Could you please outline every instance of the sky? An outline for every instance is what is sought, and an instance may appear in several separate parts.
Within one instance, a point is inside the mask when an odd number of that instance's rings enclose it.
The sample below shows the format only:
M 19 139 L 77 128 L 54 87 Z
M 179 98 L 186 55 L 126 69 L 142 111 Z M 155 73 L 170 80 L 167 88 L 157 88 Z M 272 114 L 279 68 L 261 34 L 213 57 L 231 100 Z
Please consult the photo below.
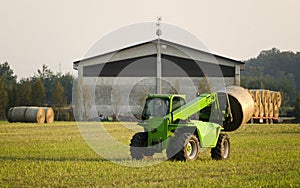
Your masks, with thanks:
M 275 47 L 283 51 L 300 51 L 300 1 L 296 0 L 230 0 L 222 1 L 212 0 L 208 1 L 196 0 L 183 1 L 177 0 L 154 0 L 150 1 L 142 0 L 111 0 L 107 1 L 99 0 L 28 0 L 24 1 L 16 0 L 0 0 L 0 63 L 8 62 L 19 79 L 32 76 L 45 64 L 54 72 L 69 72 L 77 74 L 73 69 L 73 61 L 83 58 L 94 44 L 113 31 L 128 25 L 146 22 L 155 22 L 157 16 L 162 16 L 162 23 L 174 25 L 187 31 L 203 42 L 208 49 L 213 53 L 238 60 L 246 60 L 257 56 L 263 50 L 268 50 Z

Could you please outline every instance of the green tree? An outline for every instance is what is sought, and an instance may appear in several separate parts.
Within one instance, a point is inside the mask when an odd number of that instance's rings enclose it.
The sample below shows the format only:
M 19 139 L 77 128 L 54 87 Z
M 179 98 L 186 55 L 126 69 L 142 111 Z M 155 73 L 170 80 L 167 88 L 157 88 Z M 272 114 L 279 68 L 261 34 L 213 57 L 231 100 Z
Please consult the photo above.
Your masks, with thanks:
M 5 87 L 5 83 L 3 78 L 1 76 L 0 79 L 0 92 L 1 90 L 0 95 L 0 119 L 4 119 L 5 117 L 5 109 L 7 108 L 9 101 L 7 89 Z
M 59 73 L 56 77 L 57 80 L 61 83 L 64 88 L 64 95 L 66 98 L 67 105 L 68 103 L 69 105 L 72 101 L 72 93 L 74 77 L 73 76 L 71 73 L 68 73 L 64 74 L 61 75 Z
M 45 88 L 46 97 L 45 98 L 44 102 L 47 104 L 51 104 L 52 102 L 52 93 L 51 88 L 54 88 L 56 83 L 56 77 L 53 72 L 48 67 L 48 66 L 43 64 L 42 67 L 42 69 L 38 69 L 37 72 L 34 77 L 33 80 L 37 79 L 41 79 Z
M 258 57 L 250 59 L 245 62 L 245 69 L 241 73 L 241 86 L 252 89 L 262 89 L 262 85 L 266 89 L 277 91 L 281 91 L 283 94 L 283 107 L 291 107 L 295 106 L 296 100 L 296 91 L 300 89 L 300 71 L 298 71 L 300 68 L 300 52 L 295 53 L 288 51 L 282 52 L 276 48 L 272 48 L 272 49 L 261 52 Z
M 9 101 L 7 108 L 11 107 L 12 106 L 16 106 L 17 104 L 15 102 L 17 98 L 16 92 L 17 82 L 17 77 L 14 73 L 10 66 L 9 66 L 8 62 L 4 62 L 3 64 L 0 64 L 0 77 L 4 80 L 4 84 L 6 89 L 6 91 L 8 95 L 8 103 Z
M 53 71 L 50 70 L 47 65 L 43 64 L 42 67 L 41 71 L 40 69 L 37 70 L 37 74 L 35 74 L 35 78 L 36 77 L 43 79 L 49 78 L 49 79 L 53 77 L 54 73 L 53 75 Z
M 295 109 L 295 115 L 298 122 L 300 122 L 300 91 L 298 91 L 296 102 Z
M 52 102 L 54 106 L 61 107 L 65 105 L 65 102 L 64 89 L 62 85 L 59 81 L 57 81 L 54 88 L 52 89 L 51 94 Z
M 46 96 L 44 102 L 49 104 L 53 103 L 52 98 L 52 89 L 50 88 L 54 88 L 57 82 L 61 82 L 60 83 L 64 89 L 64 99 L 67 104 L 70 104 L 72 101 L 72 94 L 73 84 L 74 78 L 72 74 L 70 73 L 63 74 L 61 73 L 54 74 L 45 64 L 44 66 L 43 64 L 42 69 L 38 69 L 33 78 L 33 80 L 37 79 L 41 79 L 44 85 L 45 89 Z
M 39 78 L 35 80 L 32 86 L 32 104 L 35 105 L 40 106 L 42 105 L 44 100 L 46 96 L 45 88 L 41 79 Z
M 0 64 L 0 76 L 3 77 L 5 82 L 11 81 L 12 80 L 16 80 L 17 78 L 16 74 L 15 76 L 13 71 L 10 67 L 8 63 L 9 62 L 5 62 L 2 64 Z
M 31 102 L 32 96 L 31 98 L 32 94 L 32 90 L 31 83 L 29 79 L 23 79 L 20 81 L 20 85 L 18 91 L 18 97 L 20 100 L 20 105 L 32 105 L 32 100 Z

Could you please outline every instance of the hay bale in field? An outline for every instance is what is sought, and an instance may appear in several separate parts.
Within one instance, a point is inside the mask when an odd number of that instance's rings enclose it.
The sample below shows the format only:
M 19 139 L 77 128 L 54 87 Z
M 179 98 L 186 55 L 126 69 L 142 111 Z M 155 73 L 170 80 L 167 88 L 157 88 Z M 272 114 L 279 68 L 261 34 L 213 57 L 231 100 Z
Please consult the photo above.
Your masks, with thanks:
M 274 114 L 274 105 L 271 101 L 269 104 L 269 117 L 272 118 L 273 118 Z
M 43 108 L 45 112 L 45 122 L 48 123 L 53 123 L 54 119 L 54 113 L 53 108 L 49 107 L 45 107 Z
M 263 101 L 260 101 L 259 106 L 259 117 L 264 117 L 264 106 L 262 102 Z
M 13 107 L 8 110 L 7 118 L 9 122 L 12 122 L 11 116 L 13 108 Z
M 243 124 L 247 123 L 251 118 L 253 114 L 254 110 L 254 101 L 253 101 L 251 96 L 247 90 L 241 87 L 237 86 L 230 86 L 226 87 L 226 92 L 228 95 L 232 116 L 233 121 L 231 122 L 227 122 L 223 124 L 225 132 L 226 131 L 233 131 L 237 129 Z
M 265 114 L 266 117 L 272 117 L 270 116 L 271 112 L 270 113 L 271 107 L 269 106 L 272 106 L 271 96 L 271 92 L 268 90 L 263 91 L 265 92 L 265 99 L 264 103 L 265 102 L 264 106 Z
M 254 90 L 248 90 L 249 93 L 254 101 L 255 101 L 255 94 Z
M 264 99 L 264 95 L 262 90 L 255 90 L 255 100 L 257 104 L 256 108 L 257 106 L 255 117 L 262 117 L 264 114 L 264 107 L 263 103 Z
M 256 89 L 258 90 L 252 89 L 254 90 L 249 90 L 249 92 L 252 97 L 254 101 L 254 112 L 253 117 L 258 118 L 258 117 L 263 118 L 263 117 L 270 118 L 278 118 L 279 114 L 279 110 L 282 100 L 282 98 L 280 92 L 267 90 L 261 89 Z
M 259 90 L 255 90 L 255 101 L 259 104 L 260 99 L 261 101 L 260 97 L 261 99 L 260 95 L 260 91 Z
M 26 111 L 25 112 L 25 122 L 29 122 L 44 123 L 45 121 L 45 112 L 43 108 L 41 107 L 28 107 Z
M 261 89 L 260 92 L 260 99 L 263 105 L 265 104 L 266 98 L 266 91 L 263 89 Z
M 259 115 L 259 103 L 255 101 L 254 104 L 254 110 L 253 117 L 258 117 Z
M 274 105 L 274 111 L 273 109 L 274 112 L 273 117 L 278 118 L 279 116 L 279 108 L 277 104 Z
M 12 107 L 10 111 L 11 111 L 8 118 L 10 121 L 11 122 L 25 122 L 25 112 L 27 108 L 26 106 L 20 106 L 18 107 Z
M 278 108 L 280 108 L 282 101 L 282 97 L 280 92 L 277 92 L 276 97 L 277 95 L 276 99 L 277 97 L 277 102 L 276 100 Z
M 248 91 L 252 98 L 254 102 L 254 111 L 252 116 L 258 118 L 260 114 L 260 107 L 259 109 L 261 99 L 260 96 L 261 96 L 260 94 L 260 90 L 258 90 L 250 89 L 252 90 L 248 90 Z
M 24 106 L 20 106 L 18 107 L 11 107 L 13 108 L 9 109 L 8 118 L 9 122 L 29 122 L 44 123 L 45 119 L 45 114 L 44 109 L 39 107 Z
M 258 117 L 259 113 L 258 103 L 259 105 L 258 101 L 259 97 L 257 94 L 256 90 L 248 90 L 248 91 L 252 98 L 254 102 L 254 108 L 253 117 Z

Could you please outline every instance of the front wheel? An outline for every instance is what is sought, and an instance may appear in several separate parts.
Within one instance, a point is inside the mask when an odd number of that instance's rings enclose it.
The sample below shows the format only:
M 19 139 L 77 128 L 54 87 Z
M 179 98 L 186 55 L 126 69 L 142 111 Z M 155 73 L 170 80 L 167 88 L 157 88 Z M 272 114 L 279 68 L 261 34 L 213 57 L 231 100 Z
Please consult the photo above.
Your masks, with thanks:
M 219 136 L 217 144 L 214 148 L 211 149 L 211 155 L 212 159 L 219 160 L 228 159 L 230 154 L 230 140 L 228 135 L 223 133 L 222 132 Z
M 147 145 L 148 140 L 148 136 L 147 132 L 140 132 L 138 133 L 137 133 L 132 137 L 130 145 L 130 152 L 133 159 L 140 160 L 144 158 L 150 158 L 152 157 L 154 153 L 151 148 L 148 148 Z
M 199 150 L 199 142 L 197 137 L 196 136 L 189 133 L 185 133 L 181 134 L 178 134 L 171 138 L 170 143 L 166 151 L 168 159 L 173 160 L 185 161 L 188 160 L 195 160 L 198 158 Z

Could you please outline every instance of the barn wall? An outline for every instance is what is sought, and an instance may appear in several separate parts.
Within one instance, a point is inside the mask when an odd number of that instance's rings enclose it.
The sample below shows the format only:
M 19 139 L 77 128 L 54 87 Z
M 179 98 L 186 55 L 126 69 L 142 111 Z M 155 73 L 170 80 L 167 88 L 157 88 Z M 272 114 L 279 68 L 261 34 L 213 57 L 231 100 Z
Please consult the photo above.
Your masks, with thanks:
M 154 77 L 121 77 L 117 78 L 109 77 L 83 77 L 83 84 L 85 88 L 88 88 L 88 93 L 89 94 L 85 94 L 84 100 L 91 100 L 92 105 L 96 112 L 88 114 L 101 115 L 109 116 L 117 112 L 123 115 L 128 115 L 131 113 L 135 114 L 141 112 L 147 94 L 155 93 L 156 90 L 155 85 L 156 82 Z M 177 93 L 187 95 L 187 101 L 191 100 L 196 97 L 196 95 L 199 86 L 204 86 L 200 90 L 207 88 L 206 81 L 204 78 L 172 77 L 166 77 L 162 82 L 162 93 Z M 227 78 L 223 79 L 217 78 L 209 78 L 208 81 L 213 85 L 209 88 L 214 91 L 222 90 L 225 85 L 233 85 L 235 81 L 234 78 Z M 87 92 L 87 89 L 84 89 L 84 92 Z M 85 102 L 86 105 L 89 102 Z

